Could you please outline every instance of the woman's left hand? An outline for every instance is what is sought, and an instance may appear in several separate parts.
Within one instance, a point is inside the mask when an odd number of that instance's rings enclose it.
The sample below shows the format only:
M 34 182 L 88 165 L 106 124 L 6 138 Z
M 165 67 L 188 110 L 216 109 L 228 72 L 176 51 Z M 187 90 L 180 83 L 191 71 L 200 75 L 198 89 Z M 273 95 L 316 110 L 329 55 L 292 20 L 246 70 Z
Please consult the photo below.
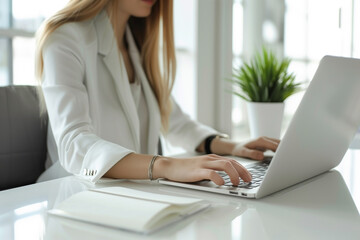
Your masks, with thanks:
M 236 144 L 232 151 L 231 155 L 248 158 L 256 160 L 263 160 L 264 158 L 264 152 L 267 150 L 276 151 L 279 143 L 280 143 L 280 140 L 272 138 L 266 137 L 260 137 L 256 139 L 251 141 L 244 144 Z

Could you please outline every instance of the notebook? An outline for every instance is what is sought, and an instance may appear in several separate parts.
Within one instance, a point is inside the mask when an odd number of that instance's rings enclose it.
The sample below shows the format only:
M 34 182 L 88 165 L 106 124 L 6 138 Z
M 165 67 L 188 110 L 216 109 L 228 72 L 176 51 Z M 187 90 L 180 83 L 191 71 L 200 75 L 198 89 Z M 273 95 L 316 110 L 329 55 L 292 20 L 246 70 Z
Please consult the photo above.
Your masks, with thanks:
M 150 193 L 122 187 L 108 187 L 83 191 L 73 195 L 58 205 L 56 208 L 49 210 L 49 214 L 56 216 L 93 224 L 134 232 L 147 234 L 157 230 L 193 215 L 209 207 L 209 203 L 201 199 L 182 197 L 178 197 L 167 195 Z
M 240 197 L 255 198 L 260 198 L 288 187 L 325 172 L 335 167 L 340 163 L 350 144 L 360 124 L 360 59 L 326 56 L 321 61 L 315 74 L 305 93 L 303 98 L 276 152 L 268 164 L 266 172 L 257 186 L 250 188 L 246 186 L 219 186 L 209 181 L 202 181 L 195 183 L 182 183 L 161 179 L 159 183 L 175 186 L 231 195 Z M 259 162 L 252 165 L 264 164 Z

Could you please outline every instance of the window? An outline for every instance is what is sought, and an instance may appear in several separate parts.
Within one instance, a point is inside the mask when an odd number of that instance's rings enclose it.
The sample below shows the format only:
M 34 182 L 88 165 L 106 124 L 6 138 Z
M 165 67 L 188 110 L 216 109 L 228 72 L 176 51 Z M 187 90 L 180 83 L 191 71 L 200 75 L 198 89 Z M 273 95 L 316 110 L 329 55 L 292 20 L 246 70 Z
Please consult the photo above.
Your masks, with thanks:
M 177 72 L 174 86 L 172 94 L 174 98 L 185 113 L 189 115 L 192 119 L 196 119 L 196 79 L 195 81 L 196 73 L 196 50 L 195 52 L 196 28 L 197 6 L 196 1 L 190 0 L 174 0 L 174 29 L 177 66 Z M 163 151 L 165 155 L 180 154 L 186 152 L 182 148 L 173 146 L 167 142 L 163 141 Z
M 196 19 L 197 15 L 196 12 L 197 8 L 196 1 L 190 0 L 174 0 L 174 29 L 177 64 L 177 73 L 173 93 L 174 97 L 184 111 L 194 119 L 196 118 L 196 102 L 195 95 L 196 87 L 195 76 L 196 62 L 195 49 L 196 45 L 195 43 L 196 37 L 195 33 L 196 29 Z
M 10 57 L 8 56 L 12 53 L 8 51 L 9 47 L 9 43 L 8 39 L 4 38 L 0 38 L 0 52 L 2 53 L 0 56 L 0 85 L 6 85 L 8 82 L 9 77 L 10 79 L 9 63 Z
M 242 50 L 254 47 L 250 40 L 254 40 L 261 39 L 257 46 L 261 46 L 264 43 L 273 47 L 278 54 L 292 58 L 292 63 L 289 70 L 296 74 L 296 81 L 305 83 L 305 87 L 312 78 L 323 55 L 333 55 L 349 57 L 360 57 L 360 17 L 354 13 L 360 10 L 360 0 L 305 0 L 301 1 L 291 0 L 266 0 L 266 4 L 260 5 L 255 5 L 257 1 L 245 0 L 233 0 L 233 57 L 234 55 L 233 63 L 234 67 L 239 66 L 246 53 Z M 236 97 L 233 97 L 233 108 L 232 112 L 233 132 L 233 136 L 238 139 L 249 138 L 249 133 L 245 105 L 243 101 Z M 283 127 L 283 134 L 289 123 L 301 100 L 304 92 L 300 92 L 290 97 L 286 100 Z M 244 24 L 243 28 L 234 26 Z M 253 30 L 247 31 L 247 27 Z M 250 18 L 255 15 L 257 18 Z M 242 48 L 239 44 L 243 44 Z
M 35 0 L 31 1 L 23 0 L 1 0 L 0 5 L 0 49 L 3 54 L 0 57 L 0 85 L 19 84 L 35 84 L 34 70 L 35 36 L 36 31 L 44 19 L 51 15 L 57 10 L 66 4 L 67 0 L 54 0 L 50 1 L 42 0 Z
M 243 8 L 243 4 L 242 0 L 234 0 L 233 3 L 233 48 L 233 67 L 236 68 L 241 66 L 243 57 L 243 31 L 244 33 L 243 26 L 244 26 L 243 19 L 244 18 L 243 13 L 244 9 Z M 233 104 L 232 109 L 232 120 L 233 126 L 232 133 L 233 137 L 239 139 L 248 137 L 250 135 L 248 125 L 246 108 L 244 102 L 236 96 L 232 96 L 232 100 Z
M 0 60 L 0 85 L 5 85 L 10 77 L 10 72 L 8 71 L 10 63 L 9 62 L 11 58 L 10 57 L 11 53 L 10 49 L 10 45 L 11 43 L 8 38 L 4 37 L 6 36 L 6 32 L 3 30 L 10 26 L 10 16 L 9 11 L 10 3 L 7 1 L 2 0 L 1 2 L 0 0 L 0 53 L 1 51 Z
M 286 0 L 285 24 L 284 45 L 284 55 L 293 59 L 292 69 L 297 75 L 299 80 L 303 82 L 309 82 L 313 76 L 321 59 L 325 55 L 332 55 L 348 57 L 356 57 L 354 49 L 357 45 L 354 40 L 355 29 L 359 27 L 360 25 L 354 21 L 355 1 L 349 0 L 311 0 L 302 1 Z M 304 93 L 300 93 L 290 98 L 287 103 L 285 120 L 288 122 L 295 111 Z

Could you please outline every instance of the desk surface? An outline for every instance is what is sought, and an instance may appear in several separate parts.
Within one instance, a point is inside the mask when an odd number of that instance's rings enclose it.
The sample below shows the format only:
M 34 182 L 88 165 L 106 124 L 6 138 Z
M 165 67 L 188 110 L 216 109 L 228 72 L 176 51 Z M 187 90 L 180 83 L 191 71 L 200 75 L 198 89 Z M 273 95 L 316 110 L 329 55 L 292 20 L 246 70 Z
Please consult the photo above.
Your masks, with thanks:
M 68 177 L 0 192 L 0 239 L 62 239 L 152 239 L 303 239 L 360 239 L 360 219 L 359 215 L 360 203 L 360 178 L 359 174 L 360 170 L 360 150 L 348 150 L 342 162 L 336 169 L 284 190 L 259 200 L 246 199 L 161 185 L 154 182 L 144 181 L 121 181 L 102 183 L 95 186 L 74 177 Z M 211 202 L 211 208 L 197 215 L 147 236 L 62 219 L 48 216 L 46 211 L 73 194 L 90 188 L 108 186 L 123 186 L 145 191 L 170 195 L 195 197 L 205 199 Z

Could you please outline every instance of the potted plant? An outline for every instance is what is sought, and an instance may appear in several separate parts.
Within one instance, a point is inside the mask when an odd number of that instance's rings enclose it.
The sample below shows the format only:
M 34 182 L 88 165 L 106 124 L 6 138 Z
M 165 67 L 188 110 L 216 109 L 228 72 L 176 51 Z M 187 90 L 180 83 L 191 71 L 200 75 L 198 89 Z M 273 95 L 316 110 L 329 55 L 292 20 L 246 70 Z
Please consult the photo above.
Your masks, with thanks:
M 247 104 L 251 137 L 254 138 L 261 136 L 280 138 L 281 127 L 282 123 L 284 108 L 284 103 L 285 99 L 299 91 L 301 83 L 295 83 L 295 75 L 288 72 L 288 68 L 291 61 L 288 57 L 280 60 L 275 57 L 274 53 L 263 47 L 262 52 L 258 53 L 247 63 L 245 63 L 237 69 L 234 69 L 233 76 L 231 80 L 233 84 L 238 90 L 233 90 L 233 94 L 245 100 Z

